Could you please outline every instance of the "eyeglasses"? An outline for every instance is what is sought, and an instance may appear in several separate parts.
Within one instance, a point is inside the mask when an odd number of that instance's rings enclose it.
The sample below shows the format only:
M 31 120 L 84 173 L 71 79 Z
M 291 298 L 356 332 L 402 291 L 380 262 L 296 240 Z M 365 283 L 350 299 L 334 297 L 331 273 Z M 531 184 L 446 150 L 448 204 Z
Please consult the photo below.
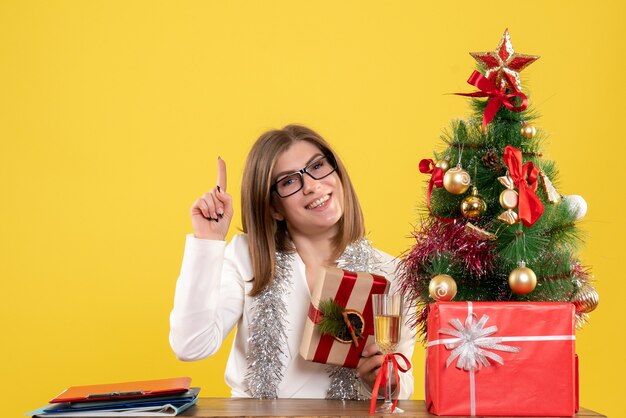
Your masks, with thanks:
M 306 174 L 316 180 L 321 180 L 336 171 L 337 167 L 336 162 L 332 156 L 324 156 L 312 162 L 304 168 L 291 174 L 284 176 L 279 179 L 272 185 L 271 190 L 275 190 L 279 197 L 285 198 L 294 194 L 301 190 L 304 186 L 304 180 L 303 175 Z

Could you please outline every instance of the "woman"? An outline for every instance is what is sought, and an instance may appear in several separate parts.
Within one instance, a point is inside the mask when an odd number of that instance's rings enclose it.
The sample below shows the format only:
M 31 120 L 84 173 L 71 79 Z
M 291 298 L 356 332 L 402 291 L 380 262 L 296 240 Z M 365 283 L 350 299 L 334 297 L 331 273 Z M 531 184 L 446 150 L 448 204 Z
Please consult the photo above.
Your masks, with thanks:
M 395 291 L 395 265 L 392 257 L 372 248 L 364 238 L 365 231 L 361 209 L 346 170 L 326 141 L 315 132 L 302 126 L 291 125 L 279 130 L 273 130 L 262 135 L 252 147 L 243 173 L 242 196 L 243 234 L 236 235 L 228 246 L 225 240 L 233 214 L 232 200 L 226 191 L 226 169 L 224 161 L 218 158 L 217 186 L 194 203 L 190 210 L 194 234 L 187 237 L 184 257 L 170 320 L 170 343 L 179 360 L 190 361 L 205 358 L 217 352 L 226 337 L 236 324 L 237 330 L 226 368 L 225 378 L 233 397 L 282 398 L 331 398 L 354 399 L 369 393 L 383 358 L 375 344 L 365 347 L 359 369 L 346 369 L 305 361 L 298 352 L 310 300 L 310 293 L 326 266 L 337 266 L 355 271 L 369 271 L 381 274 L 392 281 L 391 293 Z M 415 339 L 405 325 L 399 351 L 411 358 Z M 409 372 L 401 375 L 400 398 L 408 398 L 413 391 L 413 378 Z

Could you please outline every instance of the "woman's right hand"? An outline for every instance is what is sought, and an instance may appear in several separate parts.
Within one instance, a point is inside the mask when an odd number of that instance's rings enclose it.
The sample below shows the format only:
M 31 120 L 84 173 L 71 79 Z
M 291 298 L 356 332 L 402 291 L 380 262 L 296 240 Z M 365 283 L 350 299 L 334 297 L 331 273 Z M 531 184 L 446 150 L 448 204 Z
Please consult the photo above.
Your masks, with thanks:
M 200 239 L 219 240 L 225 240 L 233 216 L 232 197 L 226 191 L 227 178 L 226 173 L 226 166 L 224 161 L 218 156 L 217 167 L 218 165 L 216 186 L 195 201 L 190 210 L 193 229 L 195 237 Z

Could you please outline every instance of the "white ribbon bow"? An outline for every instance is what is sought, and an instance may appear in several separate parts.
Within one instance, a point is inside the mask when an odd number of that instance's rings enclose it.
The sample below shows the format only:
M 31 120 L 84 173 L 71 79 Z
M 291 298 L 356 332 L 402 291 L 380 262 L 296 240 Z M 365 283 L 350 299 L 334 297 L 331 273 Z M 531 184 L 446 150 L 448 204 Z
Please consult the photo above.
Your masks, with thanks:
M 457 318 L 448 321 L 456 330 L 443 328 L 439 330 L 440 333 L 453 336 L 458 338 L 445 340 L 445 347 L 450 350 L 453 350 L 446 363 L 447 368 L 458 358 L 456 365 L 457 368 L 469 371 L 478 370 L 481 366 L 489 367 L 490 365 L 489 358 L 502 365 L 504 362 L 501 356 L 489 350 L 493 350 L 509 352 L 519 352 L 521 348 L 499 344 L 504 340 L 499 337 L 489 337 L 497 332 L 498 328 L 494 325 L 487 328 L 483 328 L 489 319 L 488 315 L 483 315 L 480 320 L 476 322 L 476 315 L 470 312 L 465 321 L 465 325 Z

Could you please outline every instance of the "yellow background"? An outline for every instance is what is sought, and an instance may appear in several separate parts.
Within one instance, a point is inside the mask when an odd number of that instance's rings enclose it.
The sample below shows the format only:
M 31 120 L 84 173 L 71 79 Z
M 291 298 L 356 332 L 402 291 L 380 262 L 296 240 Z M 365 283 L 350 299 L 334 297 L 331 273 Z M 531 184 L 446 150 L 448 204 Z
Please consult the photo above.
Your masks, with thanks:
M 522 73 L 533 106 L 543 115 L 537 124 L 551 135 L 545 154 L 559 163 L 561 193 L 584 195 L 590 210 L 580 227 L 589 234 L 582 258 L 594 271 L 602 303 L 578 337 L 582 405 L 617 418 L 626 412 L 622 402 L 625 285 L 623 276 L 624 198 L 624 137 L 623 128 L 625 9 L 623 2 L 570 2 L 268 1 L 3 1 L 0 5 L 0 230 L 2 416 L 17 416 L 44 403 L 67 386 L 188 375 L 206 396 L 229 396 L 222 377 L 230 340 L 215 357 L 187 365 L 176 360 L 167 343 L 168 321 L 186 233 L 191 231 L 188 210 L 192 202 L 215 183 L 215 160 L 219 154 L 228 162 L 229 187 L 238 209 L 242 167 L 250 145 L 264 130 L 294 122 L 310 125 L 333 143 L 349 168 L 363 206 L 370 237 L 377 246 L 396 256 L 412 244 L 408 237 L 424 200 L 423 177 L 418 170 L 418 161 L 440 148 L 439 134 L 453 118 L 469 116 L 468 100 L 447 93 L 473 91 L 465 82 L 476 64 L 467 52 L 494 50 L 507 26 L 517 52 L 543 56 Z M 417 399 L 423 398 L 423 350 L 419 345 L 413 358 Z M 231 234 L 240 226 L 238 210 Z

